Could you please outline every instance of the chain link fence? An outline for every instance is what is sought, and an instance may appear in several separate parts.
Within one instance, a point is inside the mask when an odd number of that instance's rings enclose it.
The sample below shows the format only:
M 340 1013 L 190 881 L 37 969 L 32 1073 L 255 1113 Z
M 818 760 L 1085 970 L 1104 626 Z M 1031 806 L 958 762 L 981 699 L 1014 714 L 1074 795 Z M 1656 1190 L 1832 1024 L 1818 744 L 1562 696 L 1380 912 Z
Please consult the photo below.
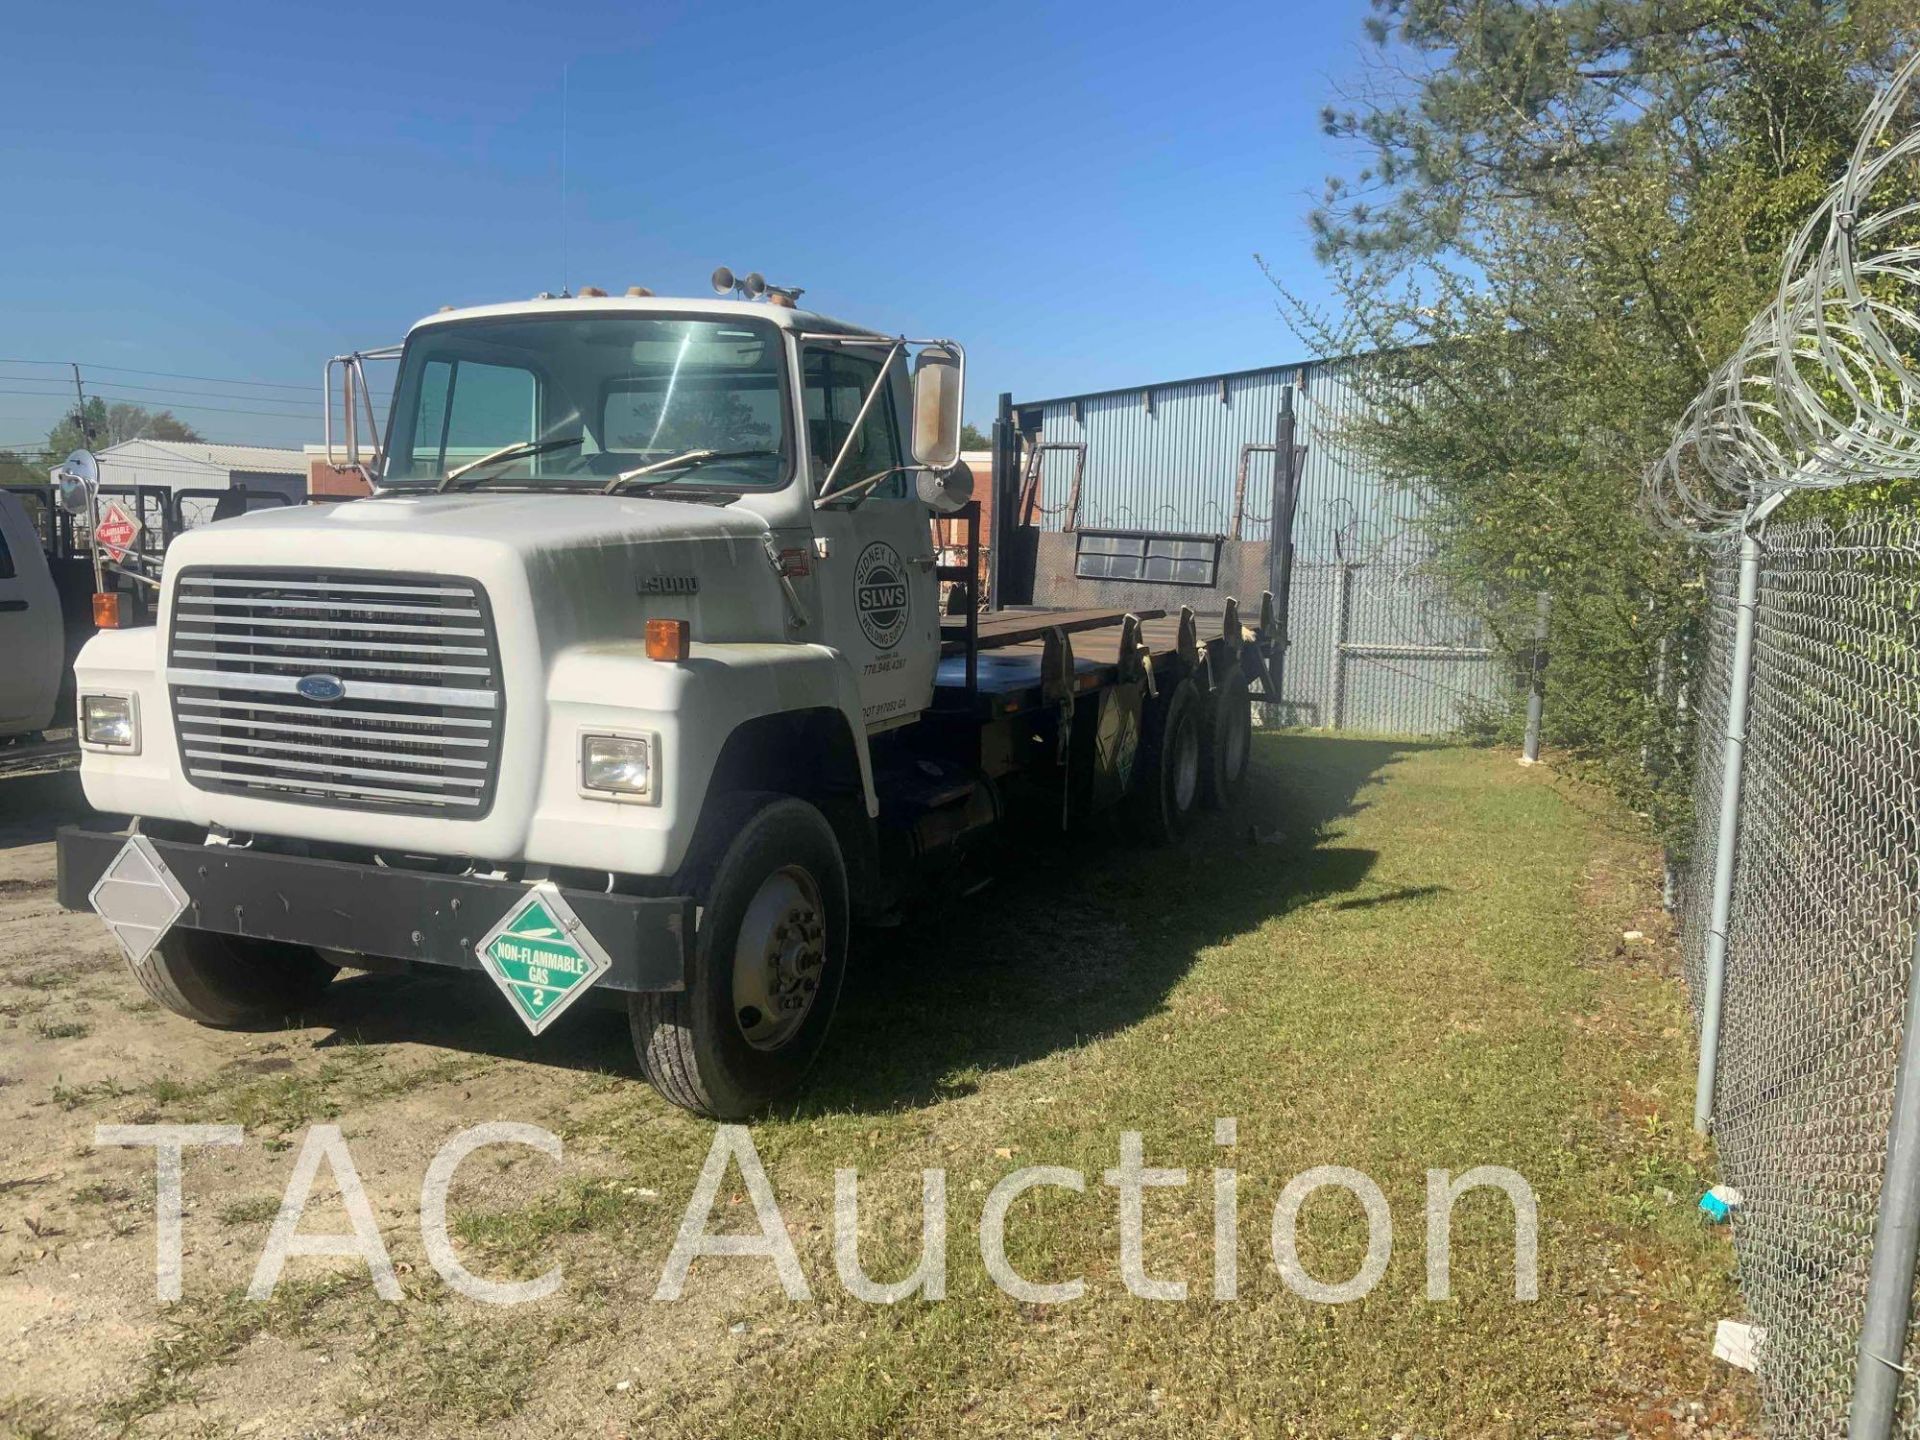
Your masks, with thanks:
M 1643 494 L 1647 516 L 1702 546 L 1708 614 L 1688 670 L 1697 742 L 1696 829 L 1680 907 L 1700 1044 L 1693 1123 L 1714 1134 L 1725 1181 L 1739 1192 L 1733 1232 L 1770 1433 L 1787 1436 L 1920 1434 L 1913 1319 L 1920 1246 L 1920 996 L 1913 957 L 1920 898 L 1920 528 L 1912 512 L 1852 502 L 1838 493 L 1877 483 L 1900 496 L 1920 480 L 1920 245 L 1920 52 L 1913 52 L 1865 110 L 1849 164 L 1786 247 L 1775 295 L 1686 410 L 1665 454 L 1645 472 Z
M 1754 643 L 1712 1118 L 1723 1179 L 1741 1193 L 1733 1234 L 1749 1320 L 1761 1330 L 1757 1369 L 1771 1435 L 1826 1436 L 1846 1433 L 1858 1369 L 1896 1359 L 1861 1356 L 1920 893 L 1920 525 L 1890 515 L 1835 525 L 1813 520 L 1761 529 Z M 1729 548 L 1709 558 L 1709 615 L 1691 697 L 1698 708 L 1697 833 L 1680 899 L 1688 979 L 1698 1009 L 1706 983 L 1737 601 L 1737 553 Z M 1912 1376 L 1901 1378 L 1898 1419 L 1903 1434 L 1920 1434 Z M 1910 1342 L 1905 1366 L 1920 1365 Z

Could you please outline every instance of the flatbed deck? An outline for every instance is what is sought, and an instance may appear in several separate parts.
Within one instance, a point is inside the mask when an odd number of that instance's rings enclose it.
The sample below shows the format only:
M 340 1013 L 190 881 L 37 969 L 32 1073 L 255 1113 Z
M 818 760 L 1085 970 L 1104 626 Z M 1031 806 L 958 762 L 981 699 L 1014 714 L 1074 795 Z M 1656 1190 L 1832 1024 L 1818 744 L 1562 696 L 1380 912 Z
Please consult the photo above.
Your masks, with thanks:
M 1001 713 L 1042 703 L 1047 633 L 1057 629 L 1067 634 L 1079 687 L 1088 688 L 1116 677 L 1121 669 L 1121 648 L 1125 617 L 1131 613 L 1140 623 L 1140 639 L 1157 667 L 1179 655 L 1180 617 L 1160 611 L 1090 610 L 1061 611 L 1009 610 L 980 618 L 976 692 L 980 702 Z M 946 709 L 966 705 L 966 659 L 963 642 L 947 641 L 936 677 L 936 702 Z M 1222 635 L 1224 616 L 1195 614 L 1196 643 L 1203 649 Z

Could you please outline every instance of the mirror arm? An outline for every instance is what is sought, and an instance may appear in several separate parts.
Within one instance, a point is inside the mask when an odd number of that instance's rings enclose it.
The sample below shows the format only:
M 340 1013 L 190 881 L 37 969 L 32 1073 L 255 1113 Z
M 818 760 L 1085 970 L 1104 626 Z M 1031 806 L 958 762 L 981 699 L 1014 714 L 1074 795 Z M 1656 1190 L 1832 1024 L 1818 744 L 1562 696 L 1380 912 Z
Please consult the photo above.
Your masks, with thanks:
M 830 504 L 846 501 L 857 503 L 879 484 L 897 474 L 921 472 L 932 468 L 915 463 L 893 466 L 817 498 L 814 503 L 814 509 L 827 508 Z
M 894 360 L 904 352 L 905 341 L 896 341 L 892 345 L 862 404 L 839 452 L 820 485 L 816 506 L 837 493 L 833 489 L 833 481 L 850 453 L 867 417 L 885 386 Z

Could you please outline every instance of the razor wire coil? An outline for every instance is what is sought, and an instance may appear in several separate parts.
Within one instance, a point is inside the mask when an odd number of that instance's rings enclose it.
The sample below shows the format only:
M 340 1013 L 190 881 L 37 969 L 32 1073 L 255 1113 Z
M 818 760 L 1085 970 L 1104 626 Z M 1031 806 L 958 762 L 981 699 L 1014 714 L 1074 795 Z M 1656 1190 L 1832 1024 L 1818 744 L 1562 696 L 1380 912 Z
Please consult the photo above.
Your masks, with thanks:
M 1784 257 L 1774 301 L 1753 318 L 1739 344 L 1690 404 L 1666 450 L 1643 474 L 1643 506 L 1652 519 L 1695 540 L 1713 541 L 1739 532 L 1768 499 L 1797 491 L 1911 478 L 1920 467 L 1920 53 L 1914 54 L 1868 107 L 1845 172 L 1796 234 Z

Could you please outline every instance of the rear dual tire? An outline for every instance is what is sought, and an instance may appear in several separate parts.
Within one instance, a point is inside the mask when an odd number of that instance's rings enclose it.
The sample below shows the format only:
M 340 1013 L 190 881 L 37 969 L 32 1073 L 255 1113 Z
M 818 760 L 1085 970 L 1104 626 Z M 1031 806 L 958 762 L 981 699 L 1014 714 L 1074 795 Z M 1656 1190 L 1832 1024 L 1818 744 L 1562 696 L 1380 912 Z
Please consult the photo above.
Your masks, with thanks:
M 1225 810 L 1239 797 L 1251 761 L 1252 719 L 1246 676 L 1235 666 L 1224 679 L 1216 681 L 1201 728 L 1201 803 L 1211 810 Z
M 1205 708 L 1193 681 L 1185 679 L 1148 707 L 1129 803 L 1134 829 L 1143 841 L 1156 845 L 1173 843 L 1184 835 L 1192 823 L 1200 801 L 1202 768 L 1201 731 Z

